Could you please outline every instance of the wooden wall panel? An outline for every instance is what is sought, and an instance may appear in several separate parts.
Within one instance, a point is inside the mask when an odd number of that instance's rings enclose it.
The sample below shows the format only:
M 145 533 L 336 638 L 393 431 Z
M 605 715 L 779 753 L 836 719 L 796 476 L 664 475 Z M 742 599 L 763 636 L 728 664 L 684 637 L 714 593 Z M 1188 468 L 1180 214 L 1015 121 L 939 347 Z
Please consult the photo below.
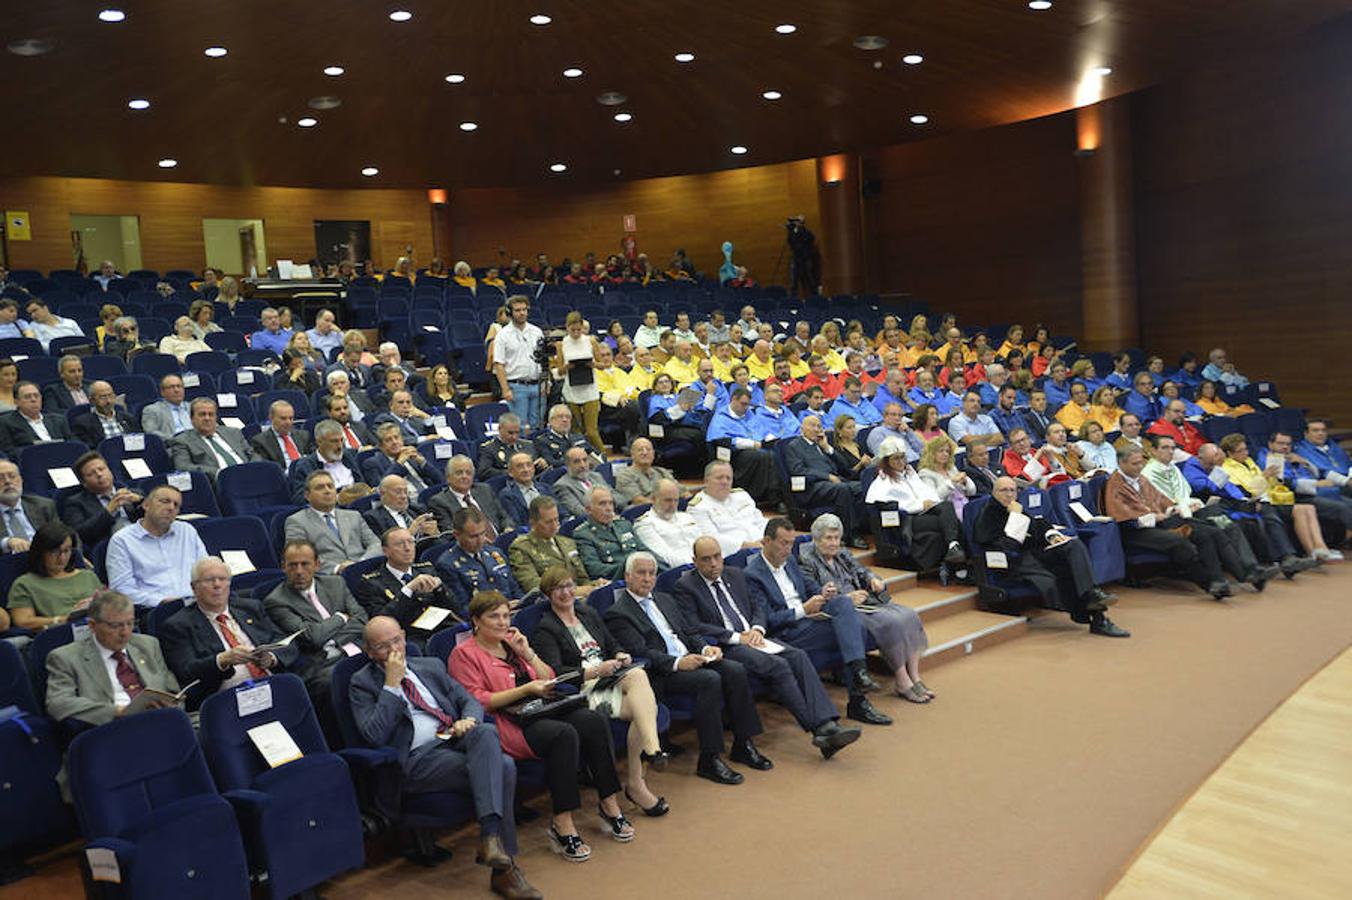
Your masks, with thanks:
M 1074 114 L 1061 115 L 929 141 L 882 148 L 865 154 L 864 178 L 874 182 L 880 193 L 864 202 L 871 290 L 905 291 L 930 302 L 932 309 L 957 311 L 961 321 L 978 324 L 1044 321 L 1055 330 L 1078 331 L 1080 324 L 1081 265 Z
M 501 253 L 527 261 L 543 250 L 556 263 L 566 256 L 578 259 L 591 250 L 601 258 L 620 251 L 623 215 L 636 214 L 638 250 L 647 253 L 653 265 L 667 265 L 675 248 L 683 247 L 703 272 L 714 276 L 722 262 L 721 243 L 730 239 L 735 245 L 734 261 L 747 266 L 760 281 L 769 282 L 785 238 L 784 219 L 801 211 L 814 231 L 820 229 L 814 161 L 804 161 L 696 175 L 619 182 L 607 188 L 558 187 L 522 189 L 464 189 L 451 196 L 452 243 L 450 255 L 477 265 L 492 265 Z M 787 258 L 781 264 L 777 281 L 787 281 Z
M 373 251 L 379 263 L 390 267 L 406 244 L 413 243 L 418 260 L 424 264 L 432 255 L 431 223 L 425 192 L 413 190 L 334 190 L 260 187 L 246 188 L 193 184 L 37 177 L 29 178 L 0 178 L 0 207 L 29 210 L 32 222 L 33 241 L 8 243 L 11 267 L 47 269 L 70 267 L 69 218 L 70 213 L 139 215 L 143 265 L 150 269 L 189 268 L 199 271 L 205 264 L 202 218 L 263 218 L 269 259 L 288 258 L 303 261 L 315 256 L 313 221 L 317 219 L 369 220 L 372 224 Z
M 1352 427 L 1352 393 L 1346 389 L 1345 355 L 1352 330 L 1352 86 L 1352 18 L 1319 31 L 1276 57 L 1256 57 L 1144 92 L 1134 97 L 1133 120 L 1137 192 L 1139 288 L 1144 345 L 1170 354 L 1224 345 L 1243 372 L 1276 380 L 1287 404 L 1311 407 Z

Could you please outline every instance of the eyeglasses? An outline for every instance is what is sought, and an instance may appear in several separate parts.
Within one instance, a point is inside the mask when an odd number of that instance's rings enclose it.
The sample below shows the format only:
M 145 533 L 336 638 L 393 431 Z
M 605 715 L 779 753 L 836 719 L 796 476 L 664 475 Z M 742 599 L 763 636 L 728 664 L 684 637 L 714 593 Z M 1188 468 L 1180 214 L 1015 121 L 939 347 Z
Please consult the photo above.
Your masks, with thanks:
M 377 652 L 386 652 L 396 649 L 404 644 L 404 636 L 401 634 L 396 637 L 383 642 L 369 644 L 370 650 Z
M 133 630 L 135 623 L 135 618 L 117 622 L 102 620 L 91 620 L 96 624 L 112 630 L 120 631 L 123 630 Z

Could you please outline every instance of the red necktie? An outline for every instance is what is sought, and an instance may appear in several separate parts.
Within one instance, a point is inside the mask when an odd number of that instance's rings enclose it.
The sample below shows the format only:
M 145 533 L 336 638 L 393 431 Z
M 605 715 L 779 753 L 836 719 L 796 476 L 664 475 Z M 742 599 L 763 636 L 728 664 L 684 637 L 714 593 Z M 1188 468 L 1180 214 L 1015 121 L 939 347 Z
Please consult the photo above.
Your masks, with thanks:
M 405 696 L 413 706 L 437 719 L 444 728 L 450 728 L 454 723 L 454 719 L 441 710 L 427 703 L 410 678 L 406 677 L 401 680 L 401 686 Z
M 139 693 L 144 689 L 135 670 L 128 659 L 124 651 L 118 650 L 113 655 L 115 666 L 115 672 L 118 682 L 126 692 L 129 698 L 134 700 Z
M 360 442 L 348 424 L 343 426 L 345 436 L 349 447 L 353 449 L 360 449 Z
M 288 458 L 292 463 L 299 459 L 300 455 L 296 446 L 291 436 L 288 434 L 282 436 L 283 447 Z
M 235 633 L 228 615 L 221 613 L 214 617 L 220 626 L 221 633 L 229 648 L 233 649 L 240 645 L 238 637 Z M 261 679 L 267 677 L 269 673 L 264 669 L 249 661 L 246 665 L 251 677 L 255 679 Z

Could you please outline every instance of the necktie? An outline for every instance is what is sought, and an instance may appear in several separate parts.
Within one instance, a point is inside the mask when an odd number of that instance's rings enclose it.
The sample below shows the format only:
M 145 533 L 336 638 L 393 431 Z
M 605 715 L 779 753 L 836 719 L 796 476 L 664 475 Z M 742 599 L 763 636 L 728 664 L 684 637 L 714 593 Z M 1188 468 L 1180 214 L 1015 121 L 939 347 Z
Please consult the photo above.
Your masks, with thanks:
M 405 696 L 412 705 L 423 712 L 432 716 L 440 723 L 443 728 L 450 728 L 454 723 L 454 719 L 438 708 L 431 705 L 426 701 L 411 679 L 406 677 L 401 680 L 401 687 Z
M 124 651 L 119 650 L 113 654 L 116 678 L 130 699 L 134 699 L 144 689 L 135 670 L 126 656 Z
M 341 540 L 341 535 L 333 514 L 325 512 L 324 517 L 326 524 L 333 533 L 337 537 Z
M 223 612 L 215 616 L 215 620 L 219 623 L 221 633 L 228 647 L 232 649 L 240 645 L 240 641 L 234 630 L 229 616 Z M 252 662 L 247 662 L 246 666 L 252 678 L 259 679 L 267 677 L 269 673 Z
M 640 598 L 639 602 L 645 613 L 663 639 L 669 655 L 675 657 L 683 656 L 684 652 L 669 630 L 665 630 L 659 626 L 655 614 L 653 601 L 650 597 Z
M 349 425 L 344 425 L 343 428 L 346 442 L 351 449 L 360 449 L 360 442 L 355 434 L 351 429 Z
M 9 536 L 18 538 L 29 539 L 32 535 L 23 520 L 20 519 L 18 515 L 19 510 L 17 505 L 6 510 L 5 513 L 7 529 Z
M 292 437 L 288 434 L 281 437 L 282 443 L 287 459 L 291 462 L 298 460 L 300 455 Z
M 427 486 L 424 480 L 421 478 L 411 461 L 403 464 L 407 479 L 411 488 L 418 493 L 424 490 Z
M 240 459 L 218 433 L 214 433 L 210 438 L 210 442 L 218 454 L 226 461 L 227 465 L 236 464 L 241 463 Z
M 747 622 L 734 605 L 721 580 L 714 582 L 715 589 L 714 593 L 716 601 L 724 615 L 739 633 L 747 630 Z
M 319 600 L 313 586 L 304 593 L 305 598 L 310 602 L 319 615 L 321 620 L 325 620 L 330 617 L 331 613 Z
M 498 537 L 498 532 L 491 520 L 485 515 L 487 541 L 491 543 Z M 482 513 L 483 511 L 477 502 L 473 498 L 471 493 L 467 493 L 462 498 L 462 504 L 480 511 Z
M 174 423 L 175 431 L 187 430 L 188 426 L 186 414 L 181 406 L 175 407 L 170 406 L 171 414 Z
M 408 584 L 414 579 L 414 575 L 410 572 L 406 572 L 400 576 L 400 581 L 404 584 Z

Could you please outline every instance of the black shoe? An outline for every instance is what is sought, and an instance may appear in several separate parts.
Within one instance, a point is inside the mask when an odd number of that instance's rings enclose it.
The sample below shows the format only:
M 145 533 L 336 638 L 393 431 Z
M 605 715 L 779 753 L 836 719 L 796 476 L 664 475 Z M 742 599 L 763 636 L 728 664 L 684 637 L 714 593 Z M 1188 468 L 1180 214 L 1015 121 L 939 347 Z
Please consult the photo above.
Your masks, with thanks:
M 865 662 L 861 660 L 847 665 L 847 676 L 852 693 L 862 694 L 875 692 L 881 690 L 880 685 L 868 673 Z
M 1258 565 L 1250 572 L 1244 580 L 1253 587 L 1256 591 L 1261 592 L 1265 589 L 1267 582 L 1277 577 L 1281 572 L 1280 567 L 1275 565 Z
M 650 754 L 645 751 L 641 753 L 641 760 L 654 770 L 660 772 L 665 770 L 670 759 L 670 754 L 660 749 L 657 753 Z
M 670 811 L 670 807 L 665 798 L 659 796 L 657 802 L 651 807 L 645 808 L 638 804 L 630 794 L 626 788 L 624 792 L 626 798 L 641 810 L 647 817 L 660 817 L 665 815 Z M 615 839 L 622 840 L 620 837 Z
M 661 744 L 661 748 L 669 757 L 673 759 L 680 756 L 686 752 L 687 748 L 683 746 L 667 740 L 665 735 Z
M 1097 587 L 1090 590 L 1086 595 L 1085 609 L 1092 611 L 1103 611 L 1115 603 L 1117 598 L 1113 595 Z
M 710 754 L 706 756 L 702 754 L 695 771 L 696 775 L 719 784 L 735 785 L 743 782 L 744 776 L 731 768 L 717 754 Z
M 870 548 L 868 543 L 862 536 L 856 536 L 850 539 L 848 544 L 851 548 L 864 550 Z
M 1280 563 L 1280 567 L 1283 575 L 1289 579 L 1293 578 L 1295 574 L 1309 570 L 1318 566 L 1317 561 L 1311 558 L 1293 555 L 1286 556 Z
M 729 755 L 732 761 L 744 764 L 758 771 L 766 771 L 773 768 L 773 763 L 758 750 L 750 739 L 734 743 Z
M 1116 625 L 1106 615 L 1098 614 L 1091 619 L 1090 628 L 1090 633 L 1115 638 L 1126 638 L 1131 636 L 1130 632 Z
M 1219 601 L 1231 596 L 1233 593 L 1228 583 L 1223 580 L 1212 582 L 1206 586 L 1206 590 L 1214 599 Z
M 951 566 L 957 566 L 967 561 L 967 555 L 959 543 L 955 541 L 950 544 L 943 561 Z
M 857 695 L 850 698 L 847 707 L 847 715 L 850 719 L 868 724 L 884 726 L 893 724 L 892 718 L 883 714 L 874 707 L 867 698 L 861 695 Z
M 861 735 L 860 729 L 853 727 L 841 728 L 833 719 L 814 729 L 813 744 L 818 748 L 825 759 L 830 759 L 840 750 L 857 740 Z

